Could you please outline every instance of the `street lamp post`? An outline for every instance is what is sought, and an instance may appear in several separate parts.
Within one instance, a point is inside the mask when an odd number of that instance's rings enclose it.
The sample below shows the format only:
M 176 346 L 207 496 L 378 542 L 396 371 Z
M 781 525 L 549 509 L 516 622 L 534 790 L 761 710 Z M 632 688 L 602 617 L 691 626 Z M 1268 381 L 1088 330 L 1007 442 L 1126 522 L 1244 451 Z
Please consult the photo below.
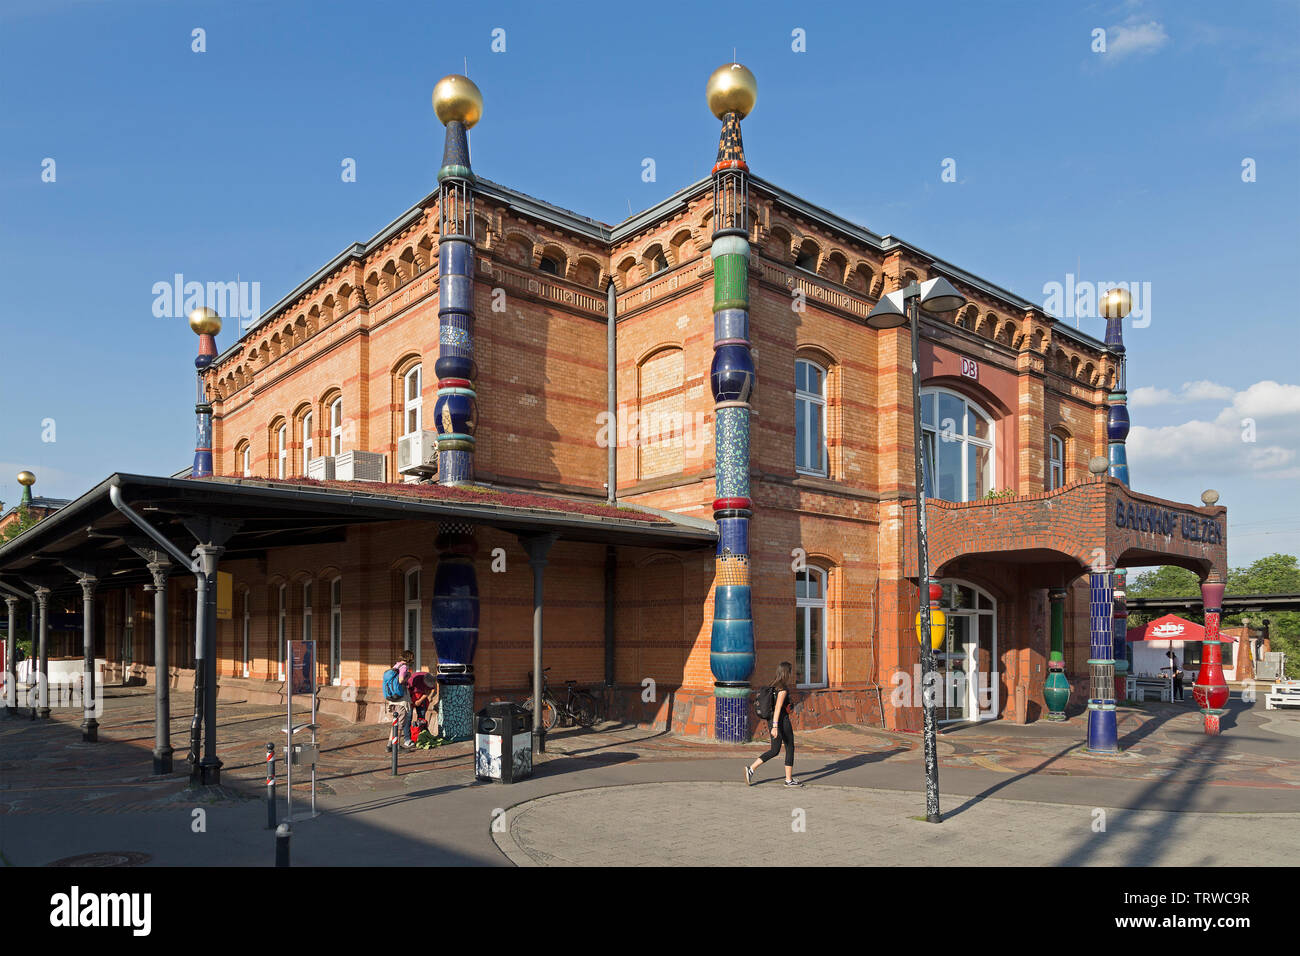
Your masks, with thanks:
M 919 310 L 922 306 L 930 313 L 955 312 L 965 304 L 966 298 L 944 278 L 937 277 L 922 283 L 912 282 L 903 289 L 883 295 L 866 319 L 868 326 L 878 330 L 892 329 L 907 323 L 910 327 L 911 345 L 912 412 L 913 421 L 917 551 L 917 576 L 919 599 L 918 625 L 922 640 L 922 690 L 924 757 L 926 780 L 926 820 L 933 823 L 942 822 L 939 805 L 936 723 L 933 686 L 935 669 L 934 649 L 929 638 L 931 631 L 931 610 L 926 589 L 929 583 L 924 457 L 922 447 L 919 359 Z

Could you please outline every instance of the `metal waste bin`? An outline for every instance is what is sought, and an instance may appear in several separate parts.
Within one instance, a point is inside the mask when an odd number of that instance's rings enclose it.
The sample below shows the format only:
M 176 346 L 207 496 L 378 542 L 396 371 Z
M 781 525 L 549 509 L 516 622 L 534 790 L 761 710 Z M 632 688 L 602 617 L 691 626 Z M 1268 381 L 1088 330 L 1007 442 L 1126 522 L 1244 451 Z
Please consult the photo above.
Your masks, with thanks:
M 475 779 L 505 783 L 511 783 L 530 777 L 533 771 L 532 750 L 532 713 L 520 705 L 509 702 L 492 702 L 476 713 L 475 725 Z

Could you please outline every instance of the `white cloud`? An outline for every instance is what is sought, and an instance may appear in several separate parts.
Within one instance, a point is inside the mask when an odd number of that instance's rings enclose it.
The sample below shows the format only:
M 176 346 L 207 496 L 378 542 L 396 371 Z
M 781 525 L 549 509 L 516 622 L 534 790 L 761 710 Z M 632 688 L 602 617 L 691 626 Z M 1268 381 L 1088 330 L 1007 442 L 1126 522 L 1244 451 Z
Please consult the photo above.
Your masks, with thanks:
M 1162 24 L 1153 20 L 1143 21 L 1139 16 L 1132 16 L 1122 24 L 1110 27 L 1107 31 L 1106 52 L 1109 58 L 1117 59 L 1134 54 L 1153 53 L 1165 45 L 1169 38 Z
M 1211 382 L 1185 383 L 1178 395 L 1162 389 L 1146 389 L 1146 404 L 1203 400 L 1216 395 L 1231 400 L 1212 420 L 1195 419 L 1178 424 L 1158 427 L 1133 426 L 1128 441 L 1129 454 L 1136 470 L 1156 474 L 1178 471 L 1196 474 L 1227 474 L 1260 478 L 1293 480 L 1300 472 L 1300 385 L 1288 385 L 1265 379 L 1238 393 Z
M 1143 407 L 1211 400 L 1221 401 L 1230 400 L 1237 394 L 1231 387 L 1204 380 L 1184 383 L 1177 393 L 1164 388 L 1145 386 L 1135 389 L 1129 396 L 1129 404 L 1135 407 Z

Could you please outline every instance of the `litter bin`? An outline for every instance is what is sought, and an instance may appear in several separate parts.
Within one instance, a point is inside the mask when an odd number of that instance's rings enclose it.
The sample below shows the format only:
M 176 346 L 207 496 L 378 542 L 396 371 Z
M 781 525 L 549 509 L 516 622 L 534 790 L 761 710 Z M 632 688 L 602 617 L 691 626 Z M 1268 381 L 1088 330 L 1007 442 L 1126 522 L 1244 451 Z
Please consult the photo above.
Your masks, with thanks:
M 475 779 L 507 783 L 511 783 L 530 777 L 533 771 L 532 756 L 532 714 L 522 706 L 509 702 L 492 702 L 477 712 L 475 724 Z

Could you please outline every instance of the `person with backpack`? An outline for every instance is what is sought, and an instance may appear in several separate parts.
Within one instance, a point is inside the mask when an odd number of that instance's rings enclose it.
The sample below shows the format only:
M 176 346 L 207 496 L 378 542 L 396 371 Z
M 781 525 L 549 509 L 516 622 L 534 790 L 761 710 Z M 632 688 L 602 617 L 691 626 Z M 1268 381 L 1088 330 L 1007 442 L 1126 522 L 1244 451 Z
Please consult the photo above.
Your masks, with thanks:
M 412 711 L 412 701 L 409 684 L 414 657 L 410 650 L 403 652 L 392 667 L 383 674 L 383 693 L 398 721 L 398 728 L 396 739 L 401 742 L 402 749 L 412 749 L 416 746 L 410 738 Z M 387 753 L 392 751 L 392 742 L 386 748 Z
M 410 680 L 410 690 L 415 717 L 411 732 L 413 738 L 418 739 L 420 729 L 430 728 L 430 716 L 433 722 L 429 734 L 436 738 L 438 734 L 436 708 L 440 693 L 436 678 L 431 674 L 422 672 L 414 675 Z
M 794 740 L 790 714 L 793 706 L 792 683 L 792 664 L 788 661 L 783 661 L 778 665 L 774 680 L 757 692 L 755 699 L 756 715 L 770 723 L 772 741 L 770 749 L 750 764 L 745 767 L 746 785 L 752 785 L 755 771 L 765 762 L 778 754 L 785 746 L 785 787 L 803 787 L 802 783 L 793 776 Z

